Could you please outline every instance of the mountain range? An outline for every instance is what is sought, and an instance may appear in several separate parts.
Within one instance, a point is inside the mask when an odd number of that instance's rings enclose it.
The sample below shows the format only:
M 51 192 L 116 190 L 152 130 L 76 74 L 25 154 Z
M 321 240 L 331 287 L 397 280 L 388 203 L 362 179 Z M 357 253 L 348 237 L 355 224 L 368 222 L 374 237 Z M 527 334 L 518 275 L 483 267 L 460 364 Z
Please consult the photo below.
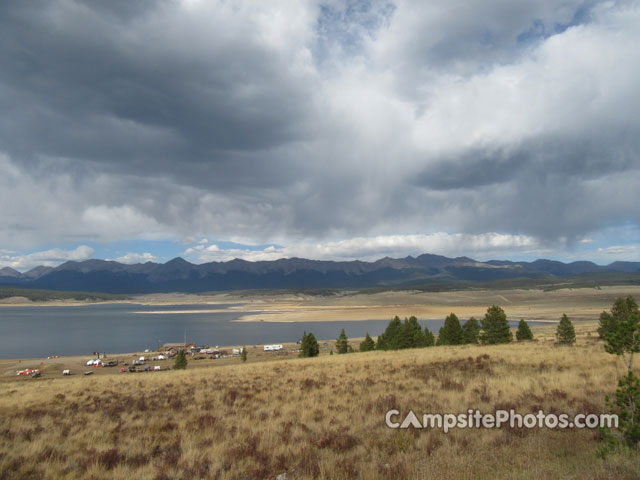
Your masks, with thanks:
M 84 261 L 69 261 L 56 267 L 40 266 L 23 273 L 8 267 L 0 269 L 0 285 L 80 292 L 134 293 L 193 292 L 257 289 L 399 287 L 426 284 L 445 284 L 485 282 L 514 279 L 541 279 L 599 273 L 640 273 L 640 262 L 615 262 L 605 266 L 586 261 L 567 263 L 542 259 L 531 262 L 518 262 L 494 260 L 482 262 L 466 257 L 450 258 L 429 253 L 418 256 L 395 259 L 386 257 L 373 262 L 357 261 L 324 261 L 295 258 L 253 262 L 237 259 L 225 262 L 193 264 L 179 257 L 164 263 L 123 264 L 113 261 L 93 259 Z

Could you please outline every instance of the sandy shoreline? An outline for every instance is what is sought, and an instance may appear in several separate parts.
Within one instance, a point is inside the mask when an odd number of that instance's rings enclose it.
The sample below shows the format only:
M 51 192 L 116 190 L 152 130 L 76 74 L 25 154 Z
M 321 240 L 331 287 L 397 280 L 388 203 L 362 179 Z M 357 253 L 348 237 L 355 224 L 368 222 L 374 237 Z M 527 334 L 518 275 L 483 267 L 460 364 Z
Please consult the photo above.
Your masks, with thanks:
M 555 290 L 551 291 L 514 289 L 508 290 L 466 290 L 441 292 L 389 291 L 370 294 L 345 291 L 335 295 L 318 296 L 290 293 L 277 293 L 272 295 L 254 294 L 233 294 L 225 293 L 206 295 L 184 294 L 162 294 L 142 295 L 125 300 L 98 302 L 58 301 L 50 302 L 0 302 L 0 307 L 83 306 L 105 304 L 123 304 L 153 306 L 154 310 L 146 312 L 135 312 L 142 314 L 178 314 L 237 313 L 237 322 L 306 322 L 388 320 L 397 315 L 402 318 L 414 315 L 421 320 L 442 320 L 453 311 L 462 321 L 472 316 L 481 319 L 490 305 L 499 305 L 504 308 L 510 321 L 524 319 L 537 322 L 557 322 L 564 312 L 575 320 L 597 320 L 602 310 L 609 310 L 617 297 L 631 295 L 640 300 L 640 286 L 617 286 L 611 287 Z M 203 308 L 174 310 L 162 308 L 176 305 L 200 306 Z

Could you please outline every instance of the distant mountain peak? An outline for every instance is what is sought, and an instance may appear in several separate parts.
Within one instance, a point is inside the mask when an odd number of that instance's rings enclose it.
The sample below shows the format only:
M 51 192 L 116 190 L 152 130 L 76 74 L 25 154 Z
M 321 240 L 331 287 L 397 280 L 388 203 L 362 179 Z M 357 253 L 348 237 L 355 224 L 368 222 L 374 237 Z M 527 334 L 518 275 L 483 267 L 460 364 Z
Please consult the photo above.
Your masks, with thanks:
M 237 258 L 227 261 L 193 264 L 181 257 L 177 257 L 164 263 L 138 263 L 133 265 L 97 259 L 81 261 L 68 261 L 55 268 L 40 266 L 22 274 L 9 267 L 0 269 L 0 284 L 59 290 L 122 293 L 192 292 L 256 289 L 347 288 L 376 287 L 408 287 L 420 285 L 470 283 L 529 278 L 534 279 L 617 272 L 640 275 L 640 262 L 616 262 L 604 267 L 587 261 L 565 263 L 553 260 L 539 259 L 532 262 L 518 262 L 495 260 L 480 262 L 465 256 L 454 258 L 429 253 L 395 259 L 388 256 L 375 261 L 328 261 L 299 258 L 283 258 L 272 261 L 249 261 Z
M 32 279 L 36 279 L 48 273 L 53 270 L 53 267 L 47 266 L 38 266 L 34 268 L 24 273 L 23 272 L 23 277 Z
M 165 266 L 174 265 L 194 265 L 183 258 L 179 256 L 168 261 L 164 264 Z
M 2 267 L 4 268 L 0 268 L 0 276 L 15 278 L 19 278 L 23 275 L 22 274 L 16 270 L 10 267 Z

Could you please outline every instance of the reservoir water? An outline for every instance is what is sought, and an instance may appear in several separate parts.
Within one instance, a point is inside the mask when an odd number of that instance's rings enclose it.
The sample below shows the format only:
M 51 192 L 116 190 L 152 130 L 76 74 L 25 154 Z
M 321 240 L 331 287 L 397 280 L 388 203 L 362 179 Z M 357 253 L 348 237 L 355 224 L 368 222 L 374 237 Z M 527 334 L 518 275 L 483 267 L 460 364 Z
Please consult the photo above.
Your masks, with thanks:
M 301 322 L 234 322 L 235 318 L 248 313 L 241 311 L 210 313 L 185 313 L 141 314 L 137 312 L 202 310 L 207 309 L 224 309 L 230 305 L 171 305 L 98 304 L 82 306 L 0 306 L 0 358 L 36 358 L 54 355 L 82 355 L 97 351 L 111 353 L 127 353 L 149 349 L 154 350 L 164 343 L 183 341 L 186 333 L 186 340 L 201 345 L 250 345 L 272 343 L 294 342 L 300 339 L 305 330 L 312 332 L 319 340 L 336 339 L 343 327 L 348 337 L 362 337 L 368 332 L 374 339 L 384 331 L 390 320 Z M 419 322 L 436 334 L 445 320 L 428 320 Z

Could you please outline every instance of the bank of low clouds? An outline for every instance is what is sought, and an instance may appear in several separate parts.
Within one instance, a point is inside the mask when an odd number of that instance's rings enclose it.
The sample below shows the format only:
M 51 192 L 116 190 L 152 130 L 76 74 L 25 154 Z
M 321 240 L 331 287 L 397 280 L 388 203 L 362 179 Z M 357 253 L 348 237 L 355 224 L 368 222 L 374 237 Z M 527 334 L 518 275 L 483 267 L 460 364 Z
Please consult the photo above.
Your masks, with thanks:
M 48 245 L 113 244 L 119 260 L 131 262 L 166 258 L 148 247 L 136 251 L 118 248 L 131 240 L 178 241 L 187 237 L 217 239 L 191 247 L 188 257 L 194 260 L 288 256 L 342 259 L 433 253 L 501 258 L 536 255 L 571 258 L 586 237 L 604 239 L 588 251 L 592 258 L 616 258 L 636 251 L 617 247 L 640 244 L 640 236 L 620 239 L 615 227 L 640 224 L 636 193 L 640 178 L 640 100 L 637 83 L 640 70 L 640 1 L 556 0 L 514 2 L 502 0 L 439 0 L 426 3 L 412 0 L 236 2 L 208 1 L 91 2 L 82 0 L 57 0 L 49 2 L 3 2 L 0 8 L 0 221 L 0 247 L 3 263 L 25 265 L 24 251 L 46 250 Z M 251 245 L 283 245 L 259 251 L 249 247 L 211 249 L 226 240 Z
M 318 243 L 301 243 L 283 247 L 269 246 L 262 249 L 242 248 L 220 248 L 217 244 L 199 243 L 190 247 L 183 252 L 184 257 L 196 263 L 203 263 L 213 261 L 226 261 L 238 258 L 250 261 L 274 260 L 293 257 L 323 260 L 363 260 L 374 261 L 386 256 L 394 258 L 401 258 L 409 255 L 416 256 L 426 252 L 449 256 L 469 255 L 481 258 L 489 258 L 493 255 L 502 256 L 506 251 L 511 255 L 530 255 L 543 253 L 540 245 L 534 238 L 521 235 L 517 236 L 492 233 L 477 235 L 437 233 L 428 235 L 401 235 L 366 237 L 359 237 L 334 242 Z
M 123 255 L 112 260 L 125 264 L 134 264 L 150 262 L 155 262 L 158 260 L 156 256 L 148 252 L 138 253 L 133 252 L 129 252 Z
M 54 267 L 71 260 L 76 261 L 83 261 L 92 258 L 94 252 L 94 248 L 84 245 L 71 249 L 65 249 L 57 248 L 34 252 L 20 255 L 15 252 L 0 253 L 0 267 L 9 267 L 21 272 L 23 272 L 38 266 L 45 266 Z
M 425 235 L 398 235 L 367 237 L 355 237 L 350 239 L 330 242 L 301 243 L 284 246 L 280 245 L 256 246 L 191 238 L 183 242 L 156 242 L 159 253 L 131 251 L 115 257 L 106 256 L 104 259 L 125 264 L 134 264 L 150 262 L 163 263 L 177 256 L 181 256 L 192 263 L 224 262 L 236 259 L 251 261 L 270 261 L 292 257 L 323 260 L 349 261 L 353 260 L 374 261 L 384 257 L 401 258 L 429 253 L 451 257 L 466 256 L 478 261 L 495 260 L 533 260 L 539 258 L 549 258 L 568 262 L 587 259 L 603 266 L 615 261 L 640 261 L 640 244 L 614 245 L 602 248 L 594 244 L 592 239 L 583 237 L 578 246 L 567 243 L 567 239 L 562 239 L 552 248 L 531 236 L 490 233 L 476 235 L 439 233 Z M 105 250 L 102 244 L 98 250 L 86 245 L 81 245 L 75 248 L 56 248 L 22 254 L 7 250 L 0 251 L 0 268 L 7 267 L 23 272 L 38 266 L 57 266 L 69 260 L 82 261 L 97 257 L 95 252 Z

